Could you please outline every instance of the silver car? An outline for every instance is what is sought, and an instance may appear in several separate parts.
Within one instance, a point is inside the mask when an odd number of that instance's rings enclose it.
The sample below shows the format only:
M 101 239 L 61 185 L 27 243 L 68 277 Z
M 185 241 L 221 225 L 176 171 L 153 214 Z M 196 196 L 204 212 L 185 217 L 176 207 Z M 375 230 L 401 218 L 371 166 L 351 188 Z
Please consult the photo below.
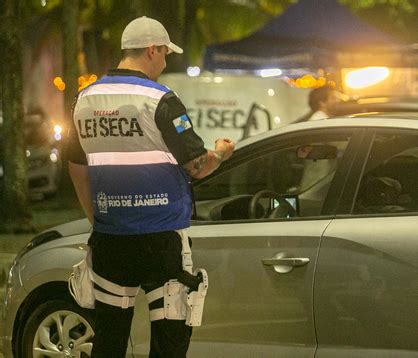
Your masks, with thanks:
M 295 124 L 240 142 L 234 157 L 211 176 L 194 183 L 195 211 L 189 234 L 193 241 L 194 266 L 207 268 L 210 280 L 202 327 L 195 328 L 188 357 L 403 357 L 418 356 L 418 114 L 374 114 Z M 93 311 L 79 308 L 68 293 L 67 281 L 72 265 L 82 259 L 91 228 L 85 219 L 53 228 L 33 239 L 17 256 L 10 268 L 3 320 L 3 346 L 6 357 L 89 357 L 95 328 Z M 128 355 L 137 357 L 148 356 L 149 325 L 147 307 L 142 293 L 137 302 Z

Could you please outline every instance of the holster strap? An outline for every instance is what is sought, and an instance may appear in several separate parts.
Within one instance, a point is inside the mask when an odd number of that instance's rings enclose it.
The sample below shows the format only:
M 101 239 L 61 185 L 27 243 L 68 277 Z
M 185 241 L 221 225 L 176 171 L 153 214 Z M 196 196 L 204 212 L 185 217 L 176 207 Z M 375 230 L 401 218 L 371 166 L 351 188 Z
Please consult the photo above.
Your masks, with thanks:
M 165 317 L 164 308 L 157 308 L 159 309 L 150 310 L 149 313 L 149 318 L 151 322 L 156 320 L 160 320 L 165 319 Z
M 135 296 L 131 297 L 127 296 L 120 297 L 105 293 L 96 289 L 94 289 L 94 291 L 95 299 L 106 304 L 123 308 L 124 309 L 131 307 L 135 305 Z
M 162 286 L 158 288 L 153 290 L 146 294 L 146 298 L 149 304 L 159 299 L 164 297 L 164 286 Z
M 107 280 L 104 278 L 98 275 L 91 269 L 90 268 L 90 273 L 92 281 L 105 290 L 120 296 L 134 296 L 138 295 L 139 287 L 124 287 Z
M 193 266 L 191 249 L 189 243 L 189 239 L 187 233 L 188 232 L 184 229 L 180 230 L 176 230 L 176 232 L 180 235 L 182 244 L 182 264 L 183 270 L 189 272 L 191 275 Z

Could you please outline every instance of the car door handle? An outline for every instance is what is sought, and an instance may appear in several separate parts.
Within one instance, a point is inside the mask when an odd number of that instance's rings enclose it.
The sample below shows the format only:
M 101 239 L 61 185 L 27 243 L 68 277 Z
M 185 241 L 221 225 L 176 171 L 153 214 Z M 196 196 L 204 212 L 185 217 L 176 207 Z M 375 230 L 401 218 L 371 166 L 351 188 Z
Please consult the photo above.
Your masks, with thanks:
M 262 263 L 267 266 L 285 266 L 300 267 L 306 265 L 311 260 L 308 258 L 269 258 L 267 259 L 262 259 Z
M 300 267 L 306 265 L 311 260 L 308 258 L 297 258 L 290 254 L 285 252 L 281 252 L 274 255 L 274 257 L 261 260 L 264 266 L 273 266 L 274 270 L 278 273 L 287 273 L 292 271 L 296 267 Z

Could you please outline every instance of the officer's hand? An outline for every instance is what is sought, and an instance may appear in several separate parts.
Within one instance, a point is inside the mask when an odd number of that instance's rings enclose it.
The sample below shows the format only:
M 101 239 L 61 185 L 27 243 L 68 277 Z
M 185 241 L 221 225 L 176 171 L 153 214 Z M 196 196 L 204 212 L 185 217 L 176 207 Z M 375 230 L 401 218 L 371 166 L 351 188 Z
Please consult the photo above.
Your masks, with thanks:
M 216 140 L 215 145 L 215 151 L 219 151 L 223 152 L 223 160 L 225 160 L 229 159 L 232 155 L 235 147 L 235 143 L 231 139 L 225 138 L 220 139 Z

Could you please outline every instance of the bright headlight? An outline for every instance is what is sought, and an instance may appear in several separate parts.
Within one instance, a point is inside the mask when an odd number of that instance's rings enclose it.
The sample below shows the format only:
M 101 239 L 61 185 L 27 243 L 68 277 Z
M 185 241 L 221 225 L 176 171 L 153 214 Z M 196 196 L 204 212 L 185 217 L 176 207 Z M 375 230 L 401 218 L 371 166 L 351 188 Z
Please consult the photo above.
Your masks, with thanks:
M 54 132 L 57 134 L 61 134 L 62 132 L 62 127 L 59 125 L 55 125 L 54 128 Z

